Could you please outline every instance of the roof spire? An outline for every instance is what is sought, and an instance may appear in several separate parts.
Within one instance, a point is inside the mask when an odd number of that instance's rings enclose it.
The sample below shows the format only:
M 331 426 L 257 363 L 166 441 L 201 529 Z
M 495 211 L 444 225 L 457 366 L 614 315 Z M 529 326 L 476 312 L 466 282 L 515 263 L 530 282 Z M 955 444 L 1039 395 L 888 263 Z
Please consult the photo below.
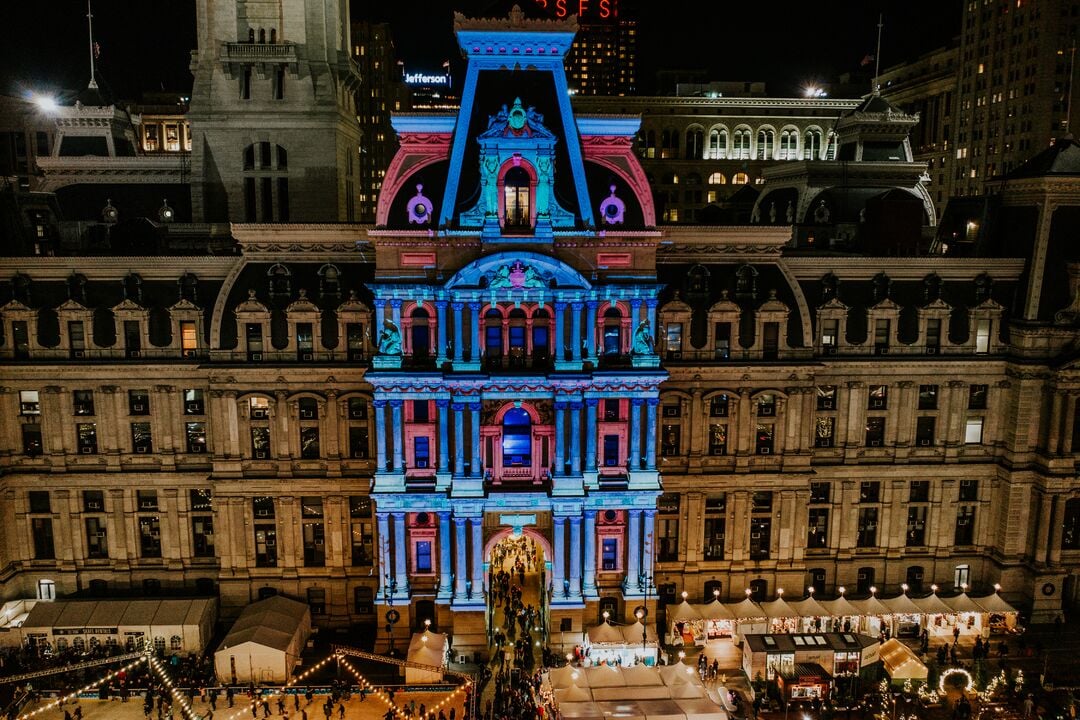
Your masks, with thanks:
M 91 5 L 91 0 L 87 0 L 87 7 L 88 11 L 87 16 L 88 20 L 89 40 L 90 70 L 90 79 L 88 89 L 98 89 L 95 77 L 95 44 L 93 38 L 92 18 Z

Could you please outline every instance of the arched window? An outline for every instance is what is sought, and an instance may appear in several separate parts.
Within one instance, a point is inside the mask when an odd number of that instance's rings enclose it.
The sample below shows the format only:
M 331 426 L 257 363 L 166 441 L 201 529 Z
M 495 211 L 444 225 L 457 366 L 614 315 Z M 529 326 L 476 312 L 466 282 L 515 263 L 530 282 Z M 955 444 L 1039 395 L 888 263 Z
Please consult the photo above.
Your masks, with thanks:
M 704 132 L 699 128 L 692 128 L 686 132 L 686 155 L 687 159 L 702 159 L 704 152 Z
M 177 635 L 171 636 L 169 644 L 170 650 L 177 651 L 181 650 L 183 646 L 181 636 Z
M 732 185 L 737 185 L 748 184 L 750 180 L 749 175 L 743 172 L 739 172 L 732 176 Z
M 905 582 L 908 586 L 908 594 L 918 595 L 923 592 L 924 567 L 920 566 L 909 566 L 906 571 Z
M 751 134 L 748 128 L 735 129 L 733 140 L 733 150 L 732 159 L 749 159 L 751 151 Z
M 270 33 L 270 44 L 276 44 L 277 40 L 277 33 L 276 28 L 271 28 Z
M 550 340 L 549 336 L 550 330 L 550 317 L 547 311 L 541 308 L 536 310 L 533 314 L 532 331 L 532 352 L 534 360 L 542 362 L 547 360 L 550 355 Z
M 502 356 L 503 347 L 503 341 L 502 314 L 497 308 L 491 308 L 486 312 L 484 317 L 485 347 L 485 356 L 497 358 Z
M 702 602 L 707 603 L 711 602 L 715 599 L 719 599 L 722 593 L 722 585 L 721 581 L 715 580 L 711 580 L 704 583 Z
M 426 358 L 430 353 L 430 347 L 431 343 L 430 338 L 429 315 L 428 311 L 422 307 L 417 307 L 412 312 L 410 317 L 411 321 L 410 336 L 412 355 L 415 358 Z
M 686 175 L 685 180 L 686 185 L 701 185 L 701 177 L 698 173 L 692 172 Z
M 272 296 L 278 296 L 287 298 L 291 296 L 291 272 L 287 267 L 281 264 L 276 264 L 268 270 L 267 275 L 269 279 L 269 291 Z
M 816 160 L 820 159 L 822 139 L 822 135 L 820 130 L 814 128 L 806 131 L 804 138 L 804 143 L 803 158 L 807 160 Z
M 255 32 L 254 28 L 249 28 L 248 33 L 248 42 L 250 43 L 254 43 L 255 41 Z
M 678 157 L 679 141 L 680 134 L 677 130 L 671 129 L 664 129 L 661 135 L 661 158 L 670 159 Z
M 607 309 L 604 314 L 603 329 L 603 353 L 606 355 L 620 355 L 622 347 L 622 315 L 618 307 L 612 306 Z
M 728 133 L 726 129 L 717 129 L 715 128 L 710 131 L 708 154 L 709 159 L 723 159 L 727 157 L 728 141 Z
M 772 159 L 774 155 L 775 143 L 775 130 L 764 128 L 758 131 L 757 140 L 757 148 L 756 157 L 759 159 Z
M 780 143 L 779 159 L 784 160 L 795 160 L 798 156 L 798 134 L 797 130 L 791 129 L 786 129 L 781 132 Z
M 875 586 L 875 569 L 872 567 L 862 567 L 858 569 L 857 576 L 856 592 L 860 595 L 869 595 L 871 587 Z
M 679 184 L 679 176 L 675 173 L 668 172 L 664 175 L 662 179 L 663 183 L 666 184 L 676 185 Z
M 600 599 L 598 610 L 599 612 L 597 623 L 604 623 L 604 614 L 607 613 L 610 620 L 613 624 L 619 623 L 618 606 L 618 602 L 617 598 L 611 597 L 605 597 Z
M 504 226 L 509 229 L 514 228 L 518 229 L 529 228 L 531 224 L 531 212 L 530 179 L 528 174 L 522 167 L 514 167 L 507 171 L 504 177 Z
M 318 273 L 320 284 L 320 294 L 323 296 L 340 296 L 340 272 L 336 266 L 331 264 L 326 264 L 321 267 Z
M 265 141 L 249 145 L 244 149 L 243 157 L 244 221 L 249 222 L 287 222 L 289 218 L 289 204 L 287 151 L 281 146 Z
M 511 367 L 524 367 L 527 347 L 527 323 L 525 310 L 518 308 L 513 308 L 508 315 L 508 328 L 507 326 L 509 353 L 509 362 Z
M 519 407 L 515 407 L 508 410 L 503 417 L 503 433 L 502 442 L 503 460 L 502 464 L 504 468 L 511 467 L 530 467 L 532 462 L 531 455 L 531 419 L 527 411 Z
M 713 185 L 722 185 L 726 184 L 727 180 L 724 174 L 720 172 L 715 172 L 709 175 L 708 184 Z
M 655 130 L 650 129 L 645 133 L 644 150 L 644 156 L 651 159 L 656 157 L 656 135 Z
M 750 598 L 754 601 L 759 603 L 767 600 L 768 586 L 767 580 L 763 579 L 756 579 L 749 582 Z
M 266 43 L 266 32 L 264 28 L 259 28 L 259 38 L 258 42 L 262 44 Z

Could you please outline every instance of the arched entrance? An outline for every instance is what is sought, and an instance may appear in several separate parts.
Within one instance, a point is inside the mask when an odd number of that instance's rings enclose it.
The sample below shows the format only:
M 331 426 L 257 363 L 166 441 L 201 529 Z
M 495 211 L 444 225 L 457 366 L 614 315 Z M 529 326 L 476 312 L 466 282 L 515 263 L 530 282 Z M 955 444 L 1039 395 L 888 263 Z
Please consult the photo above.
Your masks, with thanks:
M 515 407 L 508 410 L 503 418 L 502 453 L 503 457 L 502 464 L 503 468 L 531 468 L 532 456 L 531 419 L 528 412 L 524 409 Z
M 546 539 L 534 530 L 522 528 L 505 528 L 492 535 L 485 547 L 485 562 L 488 584 L 488 637 L 494 652 L 512 652 L 517 641 L 524 641 L 533 650 L 524 661 L 529 670 L 541 661 L 541 648 L 547 644 L 548 628 L 547 586 L 549 579 L 550 545 Z

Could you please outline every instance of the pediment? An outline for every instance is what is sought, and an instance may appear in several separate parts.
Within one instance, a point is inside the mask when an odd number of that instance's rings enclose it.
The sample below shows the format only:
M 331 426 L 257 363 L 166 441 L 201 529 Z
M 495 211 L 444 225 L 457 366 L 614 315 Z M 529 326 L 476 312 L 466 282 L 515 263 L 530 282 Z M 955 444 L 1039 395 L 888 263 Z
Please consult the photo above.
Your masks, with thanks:
M 111 309 L 115 313 L 145 313 L 146 309 L 129 298 L 126 298 Z

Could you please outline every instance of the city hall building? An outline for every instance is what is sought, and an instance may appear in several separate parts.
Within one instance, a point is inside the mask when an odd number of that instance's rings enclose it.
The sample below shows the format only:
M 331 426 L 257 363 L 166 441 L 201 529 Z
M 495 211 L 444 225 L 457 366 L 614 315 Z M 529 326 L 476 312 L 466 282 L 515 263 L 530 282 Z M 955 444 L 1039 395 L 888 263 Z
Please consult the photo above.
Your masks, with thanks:
M 94 254 L 57 229 L 56 200 L 5 194 L 5 211 L 43 241 L 13 239 L 0 270 L 0 599 L 188 591 L 219 595 L 225 616 L 273 593 L 304 600 L 323 627 L 375 626 L 380 648 L 430 620 L 462 650 L 485 649 L 490 562 L 500 542 L 528 536 L 543 557 L 537 582 L 553 647 L 572 645 L 607 612 L 626 622 L 644 610 L 654 620 L 683 592 L 696 599 L 818 595 L 920 594 L 992 588 L 1046 620 L 1077 601 L 1080 552 L 1076 346 L 1079 300 L 1080 145 L 1064 139 L 1015 170 L 988 201 L 983 232 L 916 254 L 935 218 L 907 137 L 916 120 L 874 95 L 846 110 L 835 125 L 835 155 L 812 154 L 765 178 L 750 226 L 658 225 L 654 193 L 638 158 L 639 117 L 573 112 L 563 64 L 576 32 L 574 21 L 455 18 L 454 32 L 468 64 L 459 113 L 394 116 L 401 147 L 386 170 L 373 227 L 348 223 L 356 137 L 342 123 L 353 101 L 316 83 L 312 69 L 328 61 L 350 88 L 348 23 L 306 26 L 301 13 L 259 20 L 256 4 L 239 1 L 201 25 L 190 120 L 197 154 L 192 205 L 223 214 L 199 224 L 158 222 L 152 254 L 104 197 Z M 280 90 L 284 113 L 262 127 L 255 121 Z M 248 205 L 267 222 L 237 222 Z M 68 189 L 94 201 L 89 184 Z M 304 149 L 324 135 L 331 147 Z

